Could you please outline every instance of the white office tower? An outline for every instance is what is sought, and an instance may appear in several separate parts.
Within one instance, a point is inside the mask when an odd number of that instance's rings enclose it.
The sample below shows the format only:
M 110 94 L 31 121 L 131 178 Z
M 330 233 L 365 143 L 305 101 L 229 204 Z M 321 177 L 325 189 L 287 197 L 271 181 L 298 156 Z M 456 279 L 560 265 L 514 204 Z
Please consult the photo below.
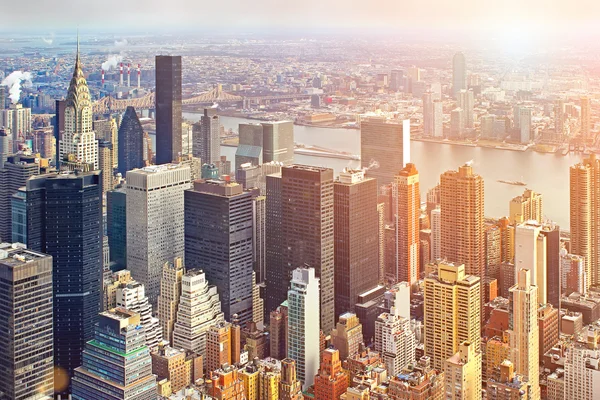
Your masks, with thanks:
M 143 284 L 135 281 L 131 281 L 117 288 L 116 293 L 116 306 L 125 308 L 140 315 L 140 324 L 144 327 L 146 336 L 146 346 L 152 351 L 156 350 L 159 344 L 162 340 L 162 330 L 159 323 L 159 319 L 152 316 L 152 307 L 149 303 L 148 299 L 145 295 L 145 289 Z
M 512 296 L 513 313 L 513 329 L 511 333 L 511 345 L 513 353 L 512 360 L 515 367 L 515 372 L 523 376 L 528 382 L 530 389 L 530 399 L 540 399 L 539 374 L 539 330 L 537 314 L 538 308 L 538 288 L 531 283 L 531 272 L 526 269 L 520 269 L 516 278 L 518 282 L 509 290 Z
M 532 139 L 531 135 L 532 127 L 532 109 L 528 107 L 519 107 L 519 123 L 520 135 L 521 143 L 525 144 L 529 143 Z
M 145 284 L 147 294 L 151 304 L 155 305 L 159 294 L 160 286 L 160 279 L 164 263 L 172 260 L 176 257 L 184 257 L 184 191 L 190 187 L 190 170 L 188 166 L 177 164 L 165 164 L 132 170 L 127 173 L 126 191 L 127 235 L 127 267 L 131 271 L 133 278 Z
M 394 376 L 401 373 L 404 368 L 415 361 L 415 351 L 417 344 L 415 334 L 411 328 L 410 315 L 410 287 L 406 281 L 394 286 L 395 294 L 394 304 L 389 313 L 382 313 L 377 319 L 375 323 L 375 350 L 381 354 L 388 376 Z
M 431 259 L 434 263 L 437 260 L 441 259 L 441 211 L 439 207 L 437 207 L 431 211 L 431 245 L 430 249 L 431 253 Z
M 531 272 L 531 285 L 537 286 L 538 296 L 537 302 L 540 304 L 546 304 L 547 300 L 547 295 L 546 291 L 547 283 L 547 245 L 546 236 L 541 233 L 542 229 L 542 225 L 534 220 L 530 220 L 516 226 L 515 241 L 515 277 L 517 277 L 521 269 L 529 269 Z
M 67 96 L 64 113 L 64 130 L 60 136 L 59 151 L 59 160 L 61 161 L 70 156 L 78 163 L 91 164 L 94 170 L 98 170 L 98 147 L 93 129 L 92 118 L 93 115 L 91 97 L 89 90 L 80 62 L 78 48 L 75 65 Z
M 294 270 L 292 274 L 291 287 L 288 293 L 288 358 L 296 360 L 297 372 L 297 379 L 303 382 L 303 391 L 314 384 L 314 378 L 318 371 L 320 363 L 320 336 L 319 317 L 320 313 L 319 302 L 319 280 L 315 275 L 315 268 L 299 268 Z
M 463 109 L 463 122 L 464 128 L 473 128 L 474 120 L 473 116 L 474 110 L 474 94 L 472 90 L 461 90 L 458 95 L 457 103 L 459 108 Z
M 25 108 L 20 104 L 11 104 L 7 110 L 0 106 L 0 128 L 3 127 L 7 129 L 10 133 L 10 138 L 12 145 L 12 152 L 18 152 L 18 143 L 24 143 L 25 139 L 32 132 L 31 117 L 31 108 Z
M 564 368 L 564 400 L 597 400 L 600 395 L 600 349 L 599 344 L 600 332 L 598 327 L 592 325 L 585 329 L 580 338 L 568 348 L 565 359 Z
M 182 278 L 182 286 L 176 321 L 173 330 L 173 348 L 189 350 L 206 357 L 206 334 L 210 328 L 220 322 L 224 322 L 224 316 L 221 310 L 221 305 L 216 286 L 210 286 L 203 271 L 199 269 L 191 269 L 186 271 Z
M 433 120 L 433 127 L 432 136 L 439 138 L 443 137 L 443 102 L 440 100 L 433 100 L 433 112 L 432 116 Z

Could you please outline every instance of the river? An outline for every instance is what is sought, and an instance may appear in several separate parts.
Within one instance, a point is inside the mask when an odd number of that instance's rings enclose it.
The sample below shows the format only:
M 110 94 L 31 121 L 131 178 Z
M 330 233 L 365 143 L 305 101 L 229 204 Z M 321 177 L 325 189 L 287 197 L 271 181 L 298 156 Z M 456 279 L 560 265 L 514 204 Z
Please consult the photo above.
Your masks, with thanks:
M 565 156 L 554 154 L 543 154 L 531 151 L 523 152 L 425 142 L 411 141 L 411 161 L 416 164 L 420 174 L 420 184 L 423 202 L 427 191 L 438 183 L 440 174 L 451 169 L 456 169 L 467 161 L 473 160 L 474 171 L 484 177 L 485 191 L 485 216 L 490 217 L 500 217 L 508 214 L 509 200 L 522 193 L 525 187 L 509 185 L 497 182 L 498 179 L 511 180 L 521 180 L 527 183 L 527 187 L 543 195 L 544 215 L 559 224 L 564 230 L 569 230 L 569 167 L 580 160 L 581 156 L 572 154 Z M 312 145 L 360 154 L 360 132 L 356 130 L 294 126 L 295 142 Z M 339 159 L 309 156 L 296 154 L 295 163 L 306 164 L 333 168 L 336 173 L 347 166 L 358 167 L 361 162 Z M 221 117 L 221 123 L 225 128 L 237 131 L 239 123 L 259 121 L 230 117 Z M 226 155 L 228 160 L 234 161 L 235 147 L 221 146 L 222 155 Z M 193 121 L 199 120 L 199 114 L 184 113 L 184 118 Z

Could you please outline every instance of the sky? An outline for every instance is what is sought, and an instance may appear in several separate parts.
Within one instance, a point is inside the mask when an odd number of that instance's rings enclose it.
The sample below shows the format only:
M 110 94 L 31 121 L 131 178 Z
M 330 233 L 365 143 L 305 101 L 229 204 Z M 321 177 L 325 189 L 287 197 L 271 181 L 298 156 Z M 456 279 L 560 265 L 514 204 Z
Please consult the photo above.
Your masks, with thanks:
M 27 9 L 35 12 L 27 12 L 13 0 L 1 0 L 4 30 L 43 30 L 52 31 L 79 26 L 80 30 L 127 31 L 154 31 L 158 28 L 165 30 L 266 31 L 288 30 L 325 31 L 331 30 L 366 31 L 423 30 L 469 32 L 475 31 L 494 32 L 510 31 L 523 34 L 541 35 L 596 31 L 600 16 L 600 2 L 593 0 L 407 0 L 305 0 L 298 1 L 280 0 L 101 0 L 92 1 L 58 0 L 27 0 Z M 15 7 L 7 7 L 12 2 Z

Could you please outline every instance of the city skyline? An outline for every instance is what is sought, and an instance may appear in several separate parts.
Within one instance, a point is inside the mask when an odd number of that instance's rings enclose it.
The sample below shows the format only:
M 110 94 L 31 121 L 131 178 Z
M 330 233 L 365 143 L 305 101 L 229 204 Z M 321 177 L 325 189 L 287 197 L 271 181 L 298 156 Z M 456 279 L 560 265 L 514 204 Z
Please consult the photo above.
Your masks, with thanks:
M 10 346 L 0 371 L 0 397 L 33 388 L 75 398 L 173 400 L 192 397 L 226 400 L 352 400 L 357 399 L 488 400 L 593 400 L 600 389 L 600 212 L 600 76 L 595 51 L 555 46 L 552 54 L 536 46 L 536 33 L 520 31 L 524 17 L 532 30 L 540 27 L 537 15 L 558 18 L 558 4 L 546 4 L 542 14 L 526 15 L 543 3 L 493 5 L 482 2 L 407 4 L 403 18 L 413 17 L 408 29 L 428 11 L 433 30 L 453 29 L 444 43 L 376 39 L 276 37 L 277 25 L 293 31 L 290 15 L 311 20 L 301 25 L 309 34 L 329 8 L 297 3 L 275 7 L 260 0 L 252 6 L 232 6 L 231 19 L 240 11 L 275 20 L 263 26 L 272 36 L 165 36 L 158 32 L 138 36 L 99 34 L 76 39 L 32 36 L 13 41 L 0 58 L 0 297 L 3 301 L 0 335 Z M 331 21 L 331 31 L 352 26 L 380 34 L 402 5 L 384 3 L 343 8 Z M 517 13 L 501 30 L 489 20 L 489 36 L 475 39 L 489 49 L 460 46 L 455 38 L 487 20 Z M 161 5 L 138 14 L 148 24 L 158 12 L 167 20 L 182 4 Z M 562 12 L 564 22 L 585 24 L 583 12 Z M 36 340 L 44 343 L 44 353 L 21 357 Z M 371 28 L 378 11 L 387 4 L 387 14 L 379 17 L 380 29 Z M 39 371 L 34 384 L 23 384 L 29 370 Z M 63 17 L 49 16 L 55 22 L 73 17 L 59 4 Z M 464 22 L 460 28 L 441 22 L 453 18 Z M 92 7 L 79 22 L 100 14 Z M 202 15 L 209 16 L 218 8 L 210 3 Z M 361 21 L 349 16 L 364 10 Z

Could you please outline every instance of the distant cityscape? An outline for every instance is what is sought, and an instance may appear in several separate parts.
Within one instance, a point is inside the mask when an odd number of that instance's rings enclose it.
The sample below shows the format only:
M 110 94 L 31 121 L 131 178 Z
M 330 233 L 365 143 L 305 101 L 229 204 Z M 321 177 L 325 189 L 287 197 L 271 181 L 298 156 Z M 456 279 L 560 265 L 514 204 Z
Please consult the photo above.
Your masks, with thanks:
M 600 238 L 599 80 L 595 76 L 594 56 L 576 53 L 559 63 L 527 57 L 517 60 L 482 49 L 328 39 L 190 39 L 137 36 L 130 39 L 87 35 L 44 38 L 25 37 L 0 51 L 0 337 L 0 399 L 147 400 L 151 399 L 292 400 L 310 399 L 447 400 L 596 400 L 600 389 Z M 447 148 L 482 148 L 482 159 L 467 161 L 450 155 L 453 167 L 436 173 L 436 185 L 423 185 L 425 171 L 440 169 L 436 161 Z M 556 170 L 526 173 L 537 166 L 514 155 L 537 152 L 555 166 L 567 160 L 568 183 L 556 178 Z M 483 172 L 491 152 L 514 164 L 505 178 L 489 180 Z M 360 146 L 328 144 L 327 136 L 343 132 Z M 486 215 L 485 202 L 502 202 L 506 215 Z M 430 152 L 416 160 L 411 142 L 431 143 Z M 550 180 L 555 192 L 545 193 L 536 187 Z M 514 170 L 535 176 L 535 182 L 515 175 Z M 567 189 L 568 204 L 553 197 Z M 559 207 L 567 216 L 552 214 Z

